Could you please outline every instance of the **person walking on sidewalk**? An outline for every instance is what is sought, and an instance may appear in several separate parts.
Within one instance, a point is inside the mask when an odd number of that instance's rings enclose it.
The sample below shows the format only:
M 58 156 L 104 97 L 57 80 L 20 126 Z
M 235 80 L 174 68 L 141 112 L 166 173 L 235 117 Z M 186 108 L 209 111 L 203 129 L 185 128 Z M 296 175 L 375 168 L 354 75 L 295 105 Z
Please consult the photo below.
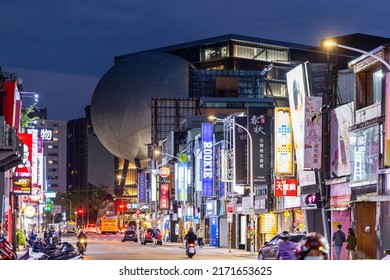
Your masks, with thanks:
M 197 236 L 198 245 L 201 249 L 203 246 L 203 231 L 202 227 L 200 227 L 196 234 Z
M 356 258 L 356 252 L 355 250 L 357 245 L 357 241 L 356 236 L 353 229 L 351 228 L 348 229 L 347 244 L 346 248 L 347 250 L 349 259 L 351 260 L 355 260 Z
M 343 243 L 346 242 L 346 238 L 344 232 L 340 229 L 342 228 L 341 224 L 338 224 L 337 226 L 338 230 L 333 233 L 332 242 L 332 246 L 334 247 L 336 255 L 336 259 L 339 260 L 340 260 L 340 256 L 342 248 Z

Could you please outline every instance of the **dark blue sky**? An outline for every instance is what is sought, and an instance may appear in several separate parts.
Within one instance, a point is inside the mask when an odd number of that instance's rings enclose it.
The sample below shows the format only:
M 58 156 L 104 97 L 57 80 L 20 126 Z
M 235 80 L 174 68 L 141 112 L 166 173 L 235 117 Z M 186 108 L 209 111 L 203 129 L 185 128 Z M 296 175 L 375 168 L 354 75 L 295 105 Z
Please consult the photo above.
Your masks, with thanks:
M 48 107 L 48 119 L 67 120 L 84 117 L 84 107 L 89 104 L 96 85 L 102 75 L 112 66 L 114 56 L 137 51 L 197 40 L 230 33 L 318 46 L 322 38 L 330 36 L 339 36 L 354 33 L 363 33 L 390 38 L 388 8 L 388 2 L 384 0 L 369 1 L 365 0 L 342 1 L 336 0 L 317 1 L 313 0 L 277 0 L 270 1 L 248 0 L 166 0 L 109 0 L 0 0 L 0 65 L 4 72 L 15 72 L 23 81 L 24 90 L 40 92 L 40 107 Z

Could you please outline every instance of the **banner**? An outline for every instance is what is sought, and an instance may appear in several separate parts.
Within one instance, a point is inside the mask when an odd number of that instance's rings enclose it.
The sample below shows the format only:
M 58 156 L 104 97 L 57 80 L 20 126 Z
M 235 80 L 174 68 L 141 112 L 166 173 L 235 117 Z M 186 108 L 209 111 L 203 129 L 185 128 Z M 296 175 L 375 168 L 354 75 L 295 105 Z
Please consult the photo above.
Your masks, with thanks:
M 350 163 L 349 156 L 350 158 L 349 139 L 349 127 L 353 125 L 353 103 L 349 103 L 336 108 L 330 112 L 330 127 L 332 128 L 330 131 L 330 173 L 331 177 L 335 177 L 348 176 L 350 173 Z
M 307 96 L 305 99 L 305 111 L 304 140 L 304 169 L 311 169 L 320 170 L 322 167 L 322 116 L 320 110 L 322 106 L 322 97 Z
M 384 165 L 388 167 L 390 167 L 390 72 L 386 72 L 386 95 L 385 99 L 386 99 L 385 120 L 385 144 L 384 161 Z
M 271 176 L 270 172 L 271 168 L 270 149 L 271 125 L 271 119 L 268 115 L 268 108 L 256 107 L 247 107 L 248 125 L 248 130 L 251 136 L 252 140 L 252 157 L 253 179 L 252 177 L 254 183 L 263 183 L 270 184 L 270 180 Z
M 290 108 L 286 107 L 275 108 L 275 173 L 279 175 L 293 175 L 293 153 L 292 128 L 291 121 Z

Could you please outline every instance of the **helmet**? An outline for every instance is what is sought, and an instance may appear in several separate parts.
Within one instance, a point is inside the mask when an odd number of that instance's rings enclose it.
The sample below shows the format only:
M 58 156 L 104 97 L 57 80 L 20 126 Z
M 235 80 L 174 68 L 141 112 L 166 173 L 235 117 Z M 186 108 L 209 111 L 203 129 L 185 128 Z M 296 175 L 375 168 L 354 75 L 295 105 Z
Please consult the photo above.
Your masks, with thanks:
M 284 240 L 289 240 L 291 239 L 291 235 L 288 231 L 284 231 L 280 234 L 280 238 Z
M 296 250 L 298 258 L 302 260 L 305 259 L 310 256 L 310 257 L 314 256 L 321 257 L 321 259 L 325 259 L 325 260 L 329 258 L 329 246 L 328 242 L 324 237 L 323 235 L 315 232 L 310 232 L 312 233 L 309 233 L 301 239 L 297 246 Z

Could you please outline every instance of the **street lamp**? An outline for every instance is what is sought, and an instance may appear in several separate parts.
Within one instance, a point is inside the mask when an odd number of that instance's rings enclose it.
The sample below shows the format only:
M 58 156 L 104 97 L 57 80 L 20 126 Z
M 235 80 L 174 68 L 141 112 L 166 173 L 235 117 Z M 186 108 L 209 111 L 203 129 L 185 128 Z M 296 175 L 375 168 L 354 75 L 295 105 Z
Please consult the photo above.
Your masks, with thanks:
M 390 64 L 380 57 L 376 55 L 371 52 L 369 52 L 359 49 L 343 45 L 330 40 L 326 40 L 324 43 L 325 46 L 330 47 L 339 47 L 345 49 L 350 50 L 364 54 L 373 58 L 379 61 L 385 65 L 390 72 Z
M 247 134 L 249 138 L 249 164 L 250 170 L 249 174 L 250 178 L 250 211 L 250 233 L 251 239 L 250 244 L 251 242 L 250 251 L 250 255 L 254 255 L 254 240 L 252 240 L 252 238 L 256 239 L 255 234 L 256 236 L 256 231 L 254 227 L 255 214 L 254 209 L 254 196 L 253 175 L 253 156 L 252 137 L 249 131 L 243 126 L 233 121 L 217 118 L 214 116 L 209 116 L 209 119 L 215 123 L 217 122 L 228 123 L 232 123 L 236 126 L 239 127 L 244 130 Z M 254 230 L 254 236 L 252 236 L 252 230 Z

